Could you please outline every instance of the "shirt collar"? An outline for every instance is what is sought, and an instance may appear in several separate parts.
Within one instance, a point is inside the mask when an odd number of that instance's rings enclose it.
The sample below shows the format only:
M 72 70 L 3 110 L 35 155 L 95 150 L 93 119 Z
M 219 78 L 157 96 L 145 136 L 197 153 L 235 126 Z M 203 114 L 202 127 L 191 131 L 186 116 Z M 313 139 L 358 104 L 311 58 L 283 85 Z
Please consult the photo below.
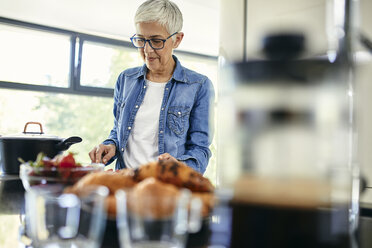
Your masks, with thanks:
M 171 79 L 173 79 L 177 81 L 186 83 L 187 82 L 185 74 L 184 68 L 181 64 L 178 59 L 175 55 L 172 55 L 173 58 L 176 64 L 176 66 Z M 142 76 L 145 78 L 147 71 L 148 70 L 145 63 L 141 68 L 137 75 L 138 78 Z
M 173 73 L 172 78 L 177 81 L 186 83 L 187 82 L 184 68 L 181 64 L 178 59 L 175 55 L 173 55 L 173 59 L 174 59 L 176 63 L 176 67 Z

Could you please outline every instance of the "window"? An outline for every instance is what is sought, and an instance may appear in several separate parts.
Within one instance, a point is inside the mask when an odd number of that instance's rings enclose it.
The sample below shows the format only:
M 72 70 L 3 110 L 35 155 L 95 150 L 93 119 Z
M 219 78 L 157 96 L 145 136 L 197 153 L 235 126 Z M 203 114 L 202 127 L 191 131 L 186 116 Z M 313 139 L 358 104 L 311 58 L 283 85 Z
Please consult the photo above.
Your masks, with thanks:
M 83 43 L 82 52 L 82 58 L 81 75 L 80 79 L 81 85 L 86 86 L 110 88 L 114 88 L 118 75 L 124 70 L 122 69 L 142 65 L 142 61 L 136 49 L 122 47 L 122 46 L 105 45 L 95 42 L 88 41 Z
M 70 37 L 65 35 L 57 35 L 44 32 L 9 26 L 10 25 L 0 25 L 0 80 L 10 82 L 20 83 L 61 87 L 68 87 L 69 80 L 70 58 Z

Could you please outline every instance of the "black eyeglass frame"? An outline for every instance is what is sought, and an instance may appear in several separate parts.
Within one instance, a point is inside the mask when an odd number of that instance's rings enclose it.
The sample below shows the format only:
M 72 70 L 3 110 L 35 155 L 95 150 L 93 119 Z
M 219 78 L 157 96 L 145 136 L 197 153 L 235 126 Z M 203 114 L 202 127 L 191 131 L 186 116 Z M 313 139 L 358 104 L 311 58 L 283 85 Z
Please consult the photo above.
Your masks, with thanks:
M 176 32 L 172 34 L 165 39 L 158 39 L 156 38 L 152 39 L 148 39 L 137 37 L 135 37 L 136 34 L 133 35 L 130 39 L 134 47 L 139 48 L 144 48 L 146 44 L 146 42 L 148 42 L 151 48 L 155 50 L 159 50 L 163 49 L 166 41 L 170 38 L 176 34 L 178 34 L 178 32 Z M 162 47 L 156 48 L 155 49 L 152 45 L 152 41 L 156 41 L 154 40 L 158 41 L 162 41 L 163 43 Z M 144 41 L 144 42 L 143 46 L 136 46 L 134 43 L 134 39 L 140 39 Z

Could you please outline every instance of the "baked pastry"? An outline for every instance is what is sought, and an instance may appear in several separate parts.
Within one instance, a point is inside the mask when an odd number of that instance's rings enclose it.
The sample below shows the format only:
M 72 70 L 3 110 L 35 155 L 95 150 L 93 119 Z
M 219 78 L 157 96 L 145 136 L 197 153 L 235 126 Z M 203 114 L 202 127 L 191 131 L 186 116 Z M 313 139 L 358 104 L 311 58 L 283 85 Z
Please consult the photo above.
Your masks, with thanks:
M 164 183 L 154 178 L 147 178 L 136 185 L 131 191 L 127 192 L 127 200 L 129 211 L 135 214 L 146 218 L 157 219 L 167 218 L 173 214 L 177 203 L 177 199 L 181 191 L 175 186 L 171 184 Z
M 87 175 L 82 178 L 69 189 L 67 190 L 71 193 L 77 192 L 81 189 L 88 186 L 95 185 L 101 185 L 105 186 L 110 190 L 110 194 L 114 194 L 118 189 L 126 188 L 130 188 L 134 186 L 137 182 L 133 178 L 133 171 L 128 169 L 124 169 L 119 172 L 106 171 L 91 173 Z
M 193 192 L 192 195 L 192 197 L 197 197 L 201 199 L 202 204 L 201 215 L 204 217 L 208 217 L 211 213 L 213 209 L 215 202 L 215 197 L 213 193 L 205 192 Z
M 176 203 L 176 199 L 179 195 L 182 188 L 188 188 L 192 193 L 192 197 L 199 197 L 202 202 L 202 216 L 205 217 L 211 213 L 214 203 L 214 194 L 213 196 L 214 187 L 209 180 L 184 163 L 176 161 L 163 161 L 159 162 L 152 162 L 135 169 L 123 169 L 115 171 L 107 171 L 91 173 L 85 176 L 71 187 L 66 188 L 65 192 L 80 195 L 85 188 L 97 185 L 105 186 L 109 189 L 110 193 L 106 200 L 108 214 L 112 217 L 116 216 L 116 203 L 115 192 L 119 189 L 124 189 L 127 193 L 129 207 L 137 214 L 154 218 L 164 218 L 172 213 Z M 173 204 L 162 204 L 160 200 L 166 198 L 173 202 Z M 155 202 L 155 205 L 149 205 Z M 133 204 L 136 203 L 136 208 Z
M 107 198 L 106 196 L 106 200 L 105 202 L 108 216 L 109 216 L 114 218 L 115 217 L 117 212 L 116 199 L 114 194 L 110 194 Z
M 180 188 L 187 188 L 194 192 L 213 192 L 214 187 L 208 179 L 204 177 L 199 173 L 190 167 L 183 163 L 178 161 L 160 161 L 158 162 L 152 162 L 142 166 L 134 170 L 134 180 L 141 181 L 149 177 L 153 177 L 163 182 L 172 184 Z

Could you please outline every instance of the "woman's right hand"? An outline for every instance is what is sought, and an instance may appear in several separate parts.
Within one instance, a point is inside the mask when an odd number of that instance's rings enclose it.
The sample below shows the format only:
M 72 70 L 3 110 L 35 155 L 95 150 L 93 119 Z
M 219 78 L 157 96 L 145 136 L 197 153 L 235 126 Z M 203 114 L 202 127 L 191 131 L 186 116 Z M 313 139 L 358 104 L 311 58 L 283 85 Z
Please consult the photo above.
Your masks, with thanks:
M 113 144 L 106 145 L 102 144 L 99 144 L 99 145 L 95 147 L 89 152 L 89 156 L 93 164 L 94 163 L 102 163 L 106 164 L 115 154 L 116 150 L 116 146 Z

